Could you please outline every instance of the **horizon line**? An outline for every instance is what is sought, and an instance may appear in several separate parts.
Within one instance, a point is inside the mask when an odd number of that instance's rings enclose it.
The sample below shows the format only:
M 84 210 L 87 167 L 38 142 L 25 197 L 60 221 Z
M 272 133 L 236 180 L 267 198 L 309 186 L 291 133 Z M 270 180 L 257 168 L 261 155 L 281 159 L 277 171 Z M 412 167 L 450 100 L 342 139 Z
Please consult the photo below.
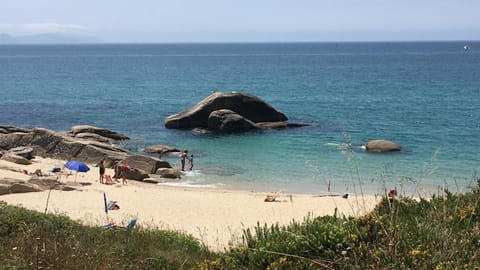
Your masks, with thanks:
M 172 44 L 170 45 L 205 44 L 276 44 L 298 44 L 305 43 L 303 44 L 324 43 L 326 44 L 331 43 L 425 43 L 448 42 L 480 42 L 480 39 L 474 39 L 470 40 L 466 39 L 432 39 L 430 40 L 349 40 L 341 41 L 343 40 L 321 41 L 173 41 L 153 42 L 131 41 L 119 42 L 107 41 L 85 42 L 10 42 L 0 43 L 0 46 L 9 45 L 167 45 Z

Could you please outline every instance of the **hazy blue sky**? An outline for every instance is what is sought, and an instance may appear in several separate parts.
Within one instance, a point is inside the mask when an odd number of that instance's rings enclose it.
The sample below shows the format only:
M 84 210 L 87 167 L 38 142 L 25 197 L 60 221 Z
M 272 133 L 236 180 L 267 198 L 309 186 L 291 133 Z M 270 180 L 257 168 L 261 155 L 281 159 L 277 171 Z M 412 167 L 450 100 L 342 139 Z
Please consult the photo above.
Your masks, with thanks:
M 388 41 L 405 40 L 480 40 L 480 0 L 405 0 L 401 1 L 377 0 L 333 0 L 329 1 L 313 0 L 181 0 L 172 1 L 152 0 L 25 0 L 0 0 L 0 33 L 15 35 L 22 35 L 44 33 L 58 33 L 88 36 L 111 42 L 181 42 L 288 41 L 371 41 L 384 40 Z

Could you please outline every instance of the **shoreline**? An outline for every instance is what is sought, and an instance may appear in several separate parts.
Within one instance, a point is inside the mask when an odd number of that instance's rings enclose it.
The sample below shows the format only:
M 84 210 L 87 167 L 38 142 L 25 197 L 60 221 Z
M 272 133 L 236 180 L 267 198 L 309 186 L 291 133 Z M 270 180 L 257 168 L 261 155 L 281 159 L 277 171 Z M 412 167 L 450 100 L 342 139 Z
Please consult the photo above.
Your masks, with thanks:
M 51 190 L 48 204 L 48 212 L 65 215 L 86 225 L 101 226 L 113 221 L 118 225 L 125 226 L 132 217 L 137 217 L 139 227 L 173 230 L 188 233 L 213 250 L 221 251 L 230 246 L 240 243 L 243 229 L 256 227 L 257 223 L 270 225 L 275 224 L 286 225 L 293 221 L 301 221 L 308 216 L 314 217 L 334 214 L 336 208 L 339 215 L 356 216 L 368 213 L 380 199 L 373 196 L 358 197 L 350 195 L 347 199 L 337 196 L 325 196 L 317 194 L 278 194 L 274 202 L 264 202 L 268 193 L 240 190 L 176 187 L 151 184 L 130 180 L 126 184 L 105 185 L 98 182 L 98 168 L 91 168 L 89 172 L 78 174 L 76 190 L 72 191 Z M 0 196 L 0 200 L 29 209 L 44 212 L 47 203 L 48 191 L 10 194 Z M 4 161 L 0 161 L 0 174 L 5 178 L 28 180 L 30 176 L 17 172 L 5 170 L 5 166 L 21 169 L 22 166 L 32 172 L 38 168 L 43 169 L 64 162 L 60 160 L 37 158 L 32 165 L 20 165 Z M 109 211 L 108 216 L 105 214 L 103 197 L 104 191 L 108 201 L 113 200 L 120 206 L 119 210 Z M 74 175 L 59 181 L 69 183 L 74 182 Z M 106 173 L 112 175 L 114 170 L 107 168 Z

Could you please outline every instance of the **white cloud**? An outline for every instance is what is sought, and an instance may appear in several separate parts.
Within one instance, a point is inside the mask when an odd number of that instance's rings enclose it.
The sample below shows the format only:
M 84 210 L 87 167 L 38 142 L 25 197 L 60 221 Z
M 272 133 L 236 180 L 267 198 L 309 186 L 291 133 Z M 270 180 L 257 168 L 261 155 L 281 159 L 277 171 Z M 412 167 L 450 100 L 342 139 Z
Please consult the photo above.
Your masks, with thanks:
M 32 34 L 47 33 L 63 33 L 74 32 L 78 31 L 87 30 L 87 28 L 83 26 L 74 24 L 70 24 L 48 23 L 29 23 L 31 24 L 26 24 L 22 27 L 24 28 L 26 32 L 28 32 Z

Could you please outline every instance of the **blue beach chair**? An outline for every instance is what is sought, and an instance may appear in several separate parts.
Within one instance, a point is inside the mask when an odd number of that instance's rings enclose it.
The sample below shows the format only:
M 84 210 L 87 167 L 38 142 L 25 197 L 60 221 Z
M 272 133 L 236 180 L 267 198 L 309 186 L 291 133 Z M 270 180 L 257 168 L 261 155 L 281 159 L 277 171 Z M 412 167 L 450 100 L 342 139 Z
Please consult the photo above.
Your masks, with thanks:
M 137 220 L 138 219 L 134 217 L 133 216 L 128 224 L 127 223 L 126 229 L 129 230 L 133 229 L 136 224 Z

